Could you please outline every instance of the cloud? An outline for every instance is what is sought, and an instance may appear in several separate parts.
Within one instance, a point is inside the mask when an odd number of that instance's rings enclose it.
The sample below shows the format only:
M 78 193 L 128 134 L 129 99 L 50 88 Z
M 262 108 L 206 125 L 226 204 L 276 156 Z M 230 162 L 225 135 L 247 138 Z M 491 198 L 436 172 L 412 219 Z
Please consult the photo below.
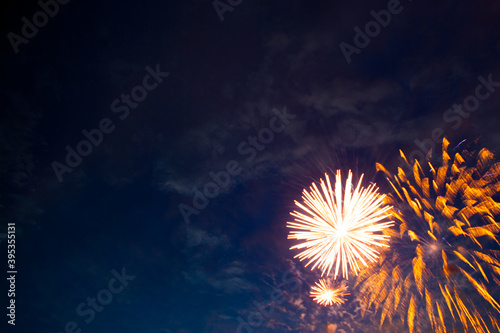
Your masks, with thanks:
M 214 248 L 220 246 L 224 248 L 229 248 L 230 244 L 228 237 L 224 235 L 217 236 L 209 233 L 206 231 L 191 225 L 186 225 L 187 239 L 187 247 L 195 247 L 199 246 L 204 245 L 209 248 Z
M 258 291 L 258 287 L 247 279 L 245 277 L 245 265 L 238 261 L 234 261 L 228 264 L 224 267 L 217 267 L 217 271 L 212 267 L 204 267 L 204 264 L 197 260 L 192 262 L 190 270 L 182 272 L 182 273 L 186 280 L 195 285 L 202 290 L 206 289 L 207 287 L 215 289 L 217 292 L 221 292 L 225 294 L 238 294 Z

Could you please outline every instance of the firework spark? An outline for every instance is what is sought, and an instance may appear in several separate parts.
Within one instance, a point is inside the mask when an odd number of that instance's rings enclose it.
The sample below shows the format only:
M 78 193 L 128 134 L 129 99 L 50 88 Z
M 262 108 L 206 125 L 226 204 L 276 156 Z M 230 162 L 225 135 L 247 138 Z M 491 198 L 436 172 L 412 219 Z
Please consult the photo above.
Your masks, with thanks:
M 350 293 L 346 291 L 348 287 L 344 286 L 335 287 L 332 283 L 330 279 L 325 280 L 320 278 L 319 282 L 315 282 L 316 286 L 311 287 L 310 297 L 313 297 L 314 301 L 321 305 L 327 306 L 335 304 L 343 304 L 346 300 L 344 296 L 350 295 Z
M 486 149 L 457 152 L 452 160 L 448 153 L 449 142 L 444 138 L 442 148 L 442 166 L 435 166 L 428 160 L 428 168 L 423 169 L 417 161 L 410 165 L 402 151 L 401 155 L 412 171 L 407 174 L 400 168 L 397 175 L 392 175 L 381 165 L 377 163 L 377 168 L 386 174 L 394 192 L 385 199 L 386 204 L 393 206 L 392 214 L 397 223 L 397 229 L 386 229 L 386 234 L 391 236 L 390 249 L 382 251 L 378 264 L 364 269 L 359 275 L 356 283 L 365 310 L 373 306 L 381 314 L 380 327 L 386 319 L 391 328 L 398 332 L 405 326 L 411 332 L 446 332 L 447 327 L 467 327 L 476 332 L 490 332 L 485 321 L 491 321 L 496 333 L 500 328 L 493 315 L 500 313 L 500 305 L 491 294 L 493 288 L 500 284 L 500 243 L 498 237 L 500 225 L 494 218 L 500 216 L 500 204 L 493 199 L 500 193 L 500 162 L 495 162 L 493 153 Z
M 335 191 L 333 191 L 329 176 L 325 174 L 326 183 L 321 179 L 321 192 L 314 182 L 308 192 L 305 188 L 302 196 L 303 204 L 295 200 L 295 204 L 305 213 L 294 211 L 290 214 L 295 217 L 294 222 L 287 222 L 287 227 L 297 230 L 291 230 L 288 239 L 306 240 L 290 249 L 306 249 L 294 257 L 300 257 L 300 260 L 309 259 L 307 266 L 314 262 L 311 270 L 317 267 L 322 270 L 322 277 L 325 273 L 329 274 L 335 264 L 334 278 L 336 278 L 341 267 L 343 277 L 348 279 L 348 267 L 356 274 L 360 271 L 359 264 L 367 265 L 367 261 L 375 261 L 379 253 L 376 247 L 384 247 L 389 236 L 381 234 L 383 230 L 393 225 L 393 221 L 387 221 L 389 206 L 382 207 L 385 195 L 380 195 L 374 183 L 367 188 L 361 187 L 362 175 L 355 189 L 353 191 L 352 174 L 350 169 L 344 191 L 342 187 L 340 169 L 336 173 Z

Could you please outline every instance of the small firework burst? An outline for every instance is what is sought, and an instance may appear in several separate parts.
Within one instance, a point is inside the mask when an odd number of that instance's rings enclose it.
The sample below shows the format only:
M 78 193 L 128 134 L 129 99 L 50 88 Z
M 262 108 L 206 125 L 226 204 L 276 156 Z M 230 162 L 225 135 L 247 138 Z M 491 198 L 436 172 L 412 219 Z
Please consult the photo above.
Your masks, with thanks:
M 310 297 L 312 297 L 315 302 L 326 307 L 335 304 L 342 304 L 347 300 L 343 297 L 351 294 L 347 290 L 348 287 L 343 285 L 335 287 L 330 279 L 320 279 L 319 282 L 314 283 L 317 285 L 311 287 Z
M 381 252 L 378 264 L 366 268 L 359 274 L 356 284 L 365 310 L 373 306 L 380 314 L 380 327 L 386 320 L 397 333 L 405 327 L 411 332 L 446 332 L 449 327 L 467 328 L 468 332 L 491 332 L 485 322 L 490 322 L 498 333 L 500 328 L 494 315 L 500 313 L 500 305 L 491 293 L 500 283 L 500 224 L 494 219 L 500 215 L 500 204 L 494 200 L 500 192 L 500 162 L 495 161 L 493 153 L 486 149 L 457 152 L 452 159 L 448 153 L 449 142 L 444 138 L 442 148 L 441 166 L 435 166 L 429 160 L 428 167 L 423 167 L 416 161 L 410 164 L 401 151 L 401 155 L 412 172 L 406 173 L 400 168 L 397 175 L 393 175 L 378 163 L 377 168 L 385 173 L 394 192 L 386 197 L 386 204 L 393 206 L 392 215 L 398 224 L 395 229 L 387 229 L 386 233 L 391 236 L 390 248 Z
M 326 272 L 328 276 L 335 264 L 334 279 L 338 275 L 341 267 L 343 277 L 349 279 L 349 268 L 356 274 L 360 270 L 359 263 L 366 266 L 368 261 L 376 261 L 379 253 L 377 248 L 386 246 L 389 236 L 381 234 L 383 230 L 392 226 L 393 222 L 387 220 L 390 206 L 381 207 L 384 201 L 385 195 L 380 195 L 377 188 L 372 184 L 366 188 L 361 187 L 362 174 L 356 188 L 353 189 L 351 170 L 342 190 L 341 174 L 339 169 L 336 174 L 335 190 L 333 190 L 328 174 L 324 174 L 326 181 L 320 180 L 321 191 L 313 182 L 309 192 L 304 188 L 302 198 L 304 203 L 294 202 L 305 213 L 294 211 L 290 214 L 295 217 L 294 222 L 287 222 L 287 227 L 296 230 L 291 230 L 288 239 L 304 240 L 299 244 L 291 247 L 290 249 L 306 249 L 294 257 L 300 257 L 300 260 L 309 259 L 307 265 L 314 263 L 311 270 L 317 267 L 322 270 L 322 277 Z

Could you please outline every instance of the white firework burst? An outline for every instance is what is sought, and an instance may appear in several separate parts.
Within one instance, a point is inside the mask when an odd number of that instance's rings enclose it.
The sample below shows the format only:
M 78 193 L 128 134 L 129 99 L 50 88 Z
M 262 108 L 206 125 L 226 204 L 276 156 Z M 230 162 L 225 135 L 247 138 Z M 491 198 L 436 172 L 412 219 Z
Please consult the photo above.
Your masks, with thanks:
M 311 287 L 310 297 L 313 297 L 314 301 L 321 305 L 327 306 L 335 304 L 342 304 L 347 300 L 343 297 L 351 294 L 347 290 L 348 286 L 334 286 L 330 279 L 325 280 L 320 278 L 319 282 L 315 282 L 316 286 Z
M 294 222 L 287 222 L 287 227 L 291 228 L 288 239 L 304 240 L 299 244 L 291 247 L 290 249 L 306 249 L 296 255 L 300 260 L 309 259 L 307 265 L 314 263 L 311 270 L 317 267 L 322 270 L 322 277 L 326 272 L 328 276 L 335 264 L 334 279 L 338 275 L 341 267 L 343 277 L 349 279 L 348 267 L 357 275 L 360 269 L 359 264 L 367 265 L 367 261 L 375 261 L 378 257 L 379 253 L 376 248 L 386 246 L 387 236 L 382 234 L 383 230 L 393 225 L 393 221 L 388 221 L 390 206 L 383 206 L 384 195 L 379 194 L 374 183 L 366 188 L 361 187 L 363 174 L 354 190 L 352 183 L 352 174 L 350 170 L 343 190 L 342 188 L 340 169 L 336 172 L 335 191 L 333 191 L 329 176 L 325 173 L 326 182 L 320 179 L 321 190 L 313 183 L 309 192 L 304 188 L 302 198 L 304 203 L 294 202 L 303 212 L 294 211 L 289 214 L 295 217 Z

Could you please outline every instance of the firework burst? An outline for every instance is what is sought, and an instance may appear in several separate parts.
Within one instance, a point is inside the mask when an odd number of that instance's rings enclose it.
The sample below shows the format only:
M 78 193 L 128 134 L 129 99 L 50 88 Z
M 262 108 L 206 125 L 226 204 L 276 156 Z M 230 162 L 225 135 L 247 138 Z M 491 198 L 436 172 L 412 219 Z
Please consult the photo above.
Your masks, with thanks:
M 304 203 L 294 202 L 303 212 L 292 211 L 291 215 L 295 217 L 294 222 L 287 222 L 287 226 L 292 229 L 287 237 L 291 239 L 304 240 L 299 244 L 291 247 L 290 249 L 306 249 L 294 257 L 300 257 L 300 260 L 309 259 L 307 265 L 314 263 L 311 270 L 317 267 L 322 270 L 322 277 L 325 273 L 329 274 L 335 264 L 335 270 L 334 277 L 336 278 L 341 267 L 343 277 L 348 278 L 349 267 L 356 274 L 360 270 L 359 263 L 366 266 L 368 261 L 376 261 L 379 251 L 375 248 L 385 246 L 389 236 L 382 234 L 382 230 L 391 226 L 393 222 L 387 221 L 389 206 L 381 207 L 385 196 L 378 193 L 378 189 L 373 183 L 367 188 L 361 187 L 362 175 L 355 189 L 352 184 L 352 174 L 350 170 L 344 189 L 342 187 L 340 169 L 336 175 L 335 190 L 333 191 L 329 176 L 325 174 L 326 181 L 320 180 L 320 189 L 313 182 L 309 193 L 305 188 L 302 197 Z
M 377 163 L 377 169 L 385 173 L 394 193 L 385 198 L 385 203 L 392 206 L 392 215 L 397 224 L 397 229 L 387 229 L 386 234 L 391 236 L 390 249 L 382 251 L 377 265 L 365 268 L 359 275 L 356 284 L 365 310 L 373 306 L 380 315 L 380 327 L 387 320 L 390 326 L 399 332 L 405 326 L 411 332 L 446 332 L 449 326 L 469 328 L 468 332 L 490 332 L 486 322 L 491 322 L 497 333 L 500 329 L 493 315 L 500 313 L 500 305 L 491 294 L 493 288 L 500 284 L 500 259 L 499 242 L 500 224 L 494 219 L 500 215 L 500 204 L 493 199 L 500 193 L 500 163 L 494 161 L 493 153 L 487 149 L 466 151 L 455 154 L 453 160 L 448 153 L 449 142 L 443 139 L 441 166 L 435 166 L 429 161 L 425 171 L 416 160 L 411 165 L 401 151 L 401 155 L 412 172 L 406 173 L 400 168 L 397 175 L 392 175 L 381 165 Z
M 342 304 L 347 300 L 343 297 L 351 294 L 347 291 L 347 286 L 341 286 L 335 287 L 330 279 L 325 280 L 320 278 L 319 282 L 315 282 L 316 286 L 311 287 L 310 297 L 313 297 L 314 301 L 321 305 L 327 306 L 335 304 Z

